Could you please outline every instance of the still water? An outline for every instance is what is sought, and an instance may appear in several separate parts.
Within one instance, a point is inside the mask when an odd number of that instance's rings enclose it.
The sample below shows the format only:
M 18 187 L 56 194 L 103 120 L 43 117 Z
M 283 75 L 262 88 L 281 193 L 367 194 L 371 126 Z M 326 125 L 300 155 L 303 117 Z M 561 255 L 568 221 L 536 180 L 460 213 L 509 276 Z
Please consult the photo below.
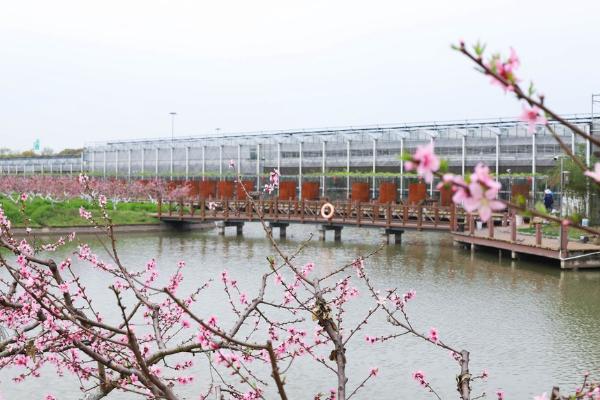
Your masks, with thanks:
M 401 246 L 388 245 L 366 262 L 373 284 L 383 289 L 398 286 L 400 293 L 414 288 L 418 294 L 408 308 L 413 324 L 425 332 L 434 325 L 445 343 L 471 351 L 471 370 L 476 372 L 486 368 L 490 375 L 488 381 L 474 384 L 474 393 L 487 392 L 490 399 L 498 388 L 504 390 L 508 399 L 525 399 L 550 389 L 555 384 L 571 390 L 579 384 L 583 371 L 588 370 L 598 377 L 600 373 L 600 271 L 564 272 L 555 266 L 499 258 L 497 254 L 471 253 L 453 245 L 450 237 L 442 233 L 406 232 Z M 177 259 L 187 260 L 186 277 L 180 291 L 184 293 L 219 274 L 225 267 L 253 299 L 253 289 L 266 267 L 265 257 L 273 252 L 260 226 L 252 222 L 244 226 L 244 237 L 218 236 L 215 231 L 179 233 L 121 234 L 119 244 L 122 260 L 129 266 L 142 267 L 149 258 L 156 257 L 162 276 L 174 271 Z M 410 377 L 413 371 L 421 369 L 443 398 L 457 398 L 454 380 L 459 369 L 446 352 L 408 337 L 384 344 L 365 345 L 364 334 L 380 335 L 391 331 L 386 323 L 380 319 L 372 321 L 348 348 L 350 390 L 363 379 L 370 367 L 379 367 L 380 374 L 355 398 L 366 399 L 409 399 L 432 398 Z M 378 247 L 383 239 L 377 230 L 344 228 L 341 243 L 312 241 L 299 257 L 299 263 L 316 261 L 316 273 L 326 272 Z M 13 373 L 0 370 L 0 392 L 4 399 L 41 399 L 49 392 L 61 400 L 81 398 L 76 380 L 56 377 L 52 371 L 18 385 L 9 381 Z M 335 377 L 324 368 L 299 362 L 288 375 L 286 388 L 291 399 L 312 399 L 315 393 L 337 386 Z M 105 290 L 109 283 L 99 272 L 79 266 L 91 293 L 104 297 L 100 307 L 107 312 L 113 305 Z M 317 237 L 316 227 L 311 225 L 293 225 L 288 230 L 288 239 L 281 243 L 285 250 L 292 251 L 312 233 Z M 215 293 L 201 297 L 200 307 L 207 315 L 228 313 L 228 305 L 215 283 Z M 207 372 L 198 367 L 198 380 L 183 391 L 186 398 L 196 399 L 205 385 L 200 377 Z M 359 297 L 349 311 L 348 320 L 360 318 L 366 310 L 366 302 Z M 131 395 L 115 392 L 108 399 L 130 399 Z M 84 238 L 94 245 L 95 238 Z

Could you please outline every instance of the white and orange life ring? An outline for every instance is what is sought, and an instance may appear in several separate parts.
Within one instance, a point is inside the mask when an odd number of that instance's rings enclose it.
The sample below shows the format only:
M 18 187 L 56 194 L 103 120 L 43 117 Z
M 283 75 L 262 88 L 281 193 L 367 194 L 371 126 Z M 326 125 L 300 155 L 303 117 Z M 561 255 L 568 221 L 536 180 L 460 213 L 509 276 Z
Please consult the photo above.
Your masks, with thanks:
M 322 217 L 325 219 L 329 219 L 333 217 L 335 210 L 334 206 L 330 203 L 326 202 L 321 208 L 320 212 Z

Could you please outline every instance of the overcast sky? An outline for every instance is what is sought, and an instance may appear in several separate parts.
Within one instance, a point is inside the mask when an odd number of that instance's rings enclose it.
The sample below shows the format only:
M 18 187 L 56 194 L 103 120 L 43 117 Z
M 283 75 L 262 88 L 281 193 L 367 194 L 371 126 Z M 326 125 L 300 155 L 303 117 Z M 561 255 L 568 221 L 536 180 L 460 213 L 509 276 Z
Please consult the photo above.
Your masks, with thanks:
M 234 131 L 262 130 L 510 116 L 519 114 L 521 106 L 472 70 L 471 64 L 448 46 L 462 37 L 469 43 L 482 38 L 490 49 L 505 51 L 512 45 L 522 58 L 521 76 L 533 79 L 547 96 L 549 103 L 562 113 L 589 113 L 591 92 L 600 92 L 600 0 L 489 1 L 477 0 L 401 1 L 178 1 L 131 0 L 106 1 L 14 1 L 0 0 L 0 139 L 0 146 L 27 150 L 38 137 L 43 148 L 79 147 L 93 140 L 170 136 L 170 111 L 176 111 L 175 136 Z

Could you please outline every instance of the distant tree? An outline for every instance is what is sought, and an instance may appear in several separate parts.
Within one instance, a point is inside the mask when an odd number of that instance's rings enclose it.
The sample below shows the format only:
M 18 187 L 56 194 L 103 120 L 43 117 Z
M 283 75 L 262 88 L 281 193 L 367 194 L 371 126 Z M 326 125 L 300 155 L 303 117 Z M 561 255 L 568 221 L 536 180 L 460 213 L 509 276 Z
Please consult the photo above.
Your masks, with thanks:
M 10 157 L 12 154 L 13 156 L 13 151 L 9 148 L 4 147 L 0 148 L 0 157 Z
M 18 155 L 21 157 L 35 157 L 36 155 L 36 153 L 32 150 L 27 150 L 22 152 Z
M 56 155 L 67 156 L 79 155 L 83 152 L 83 148 L 67 148 L 62 150 Z
M 46 156 L 50 156 L 54 154 L 54 150 L 53 149 L 48 147 L 44 147 L 41 152 L 41 155 Z

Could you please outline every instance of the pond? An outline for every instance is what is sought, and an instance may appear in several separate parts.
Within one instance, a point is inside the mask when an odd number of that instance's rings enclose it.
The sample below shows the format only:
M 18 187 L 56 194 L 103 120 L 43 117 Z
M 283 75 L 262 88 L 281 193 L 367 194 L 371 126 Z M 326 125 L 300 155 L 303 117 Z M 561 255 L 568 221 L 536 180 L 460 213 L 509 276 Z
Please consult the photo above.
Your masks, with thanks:
M 445 343 L 471 351 L 471 370 L 477 372 L 487 368 L 491 377 L 486 381 L 474 384 L 474 393 L 486 392 L 491 399 L 498 388 L 504 390 L 508 399 L 524 399 L 548 390 L 555 384 L 571 391 L 580 384 L 583 370 L 600 373 L 600 271 L 561 271 L 558 266 L 523 261 L 513 262 L 507 257 L 479 252 L 474 255 L 454 245 L 450 237 L 445 233 L 406 232 L 401 245 L 385 246 L 368 260 L 366 266 L 373 283 L 382 289 L 397 287 L 401 293 L 414 288 L 418 294 L 408 307 L 413 324 L 425 332 L 434 325 Z M 198 305 L 203 315 L 228 313 L 229 308 L 217 278 L 224 268 L 252 298 L 260 276 L 267 268 L 265 257 L 274 253 L 259 224 L 247 223 L 242 237 L 217 235 L 215 231 L 173 232 L 119 235 L 119 249 L 125 265 L 141 267 L 153 256 L 163 277 L 174 271 L 178 259 L 186 260 L 185 279 L 180 290 L 184 294 L 213 277 L 216 281 L 211 292 L 202 296 Z M 434 388 L 445 398 L 457 398 L 454 379 L 460 369 L 446 352 L 407 336 L 384 344 L 366 345 L 363 334 L 378 335 L 391 330 L 382 317 L 371 321 L 348 347 L 348 372 L 351 389 L 364 378 L 370 367 L 379 367 L 379 374 L 355 397 L 360 398 L 432 398 L 412 378 L 412 371 L 423 370 Z M 281 247 L 292 253 L 311 233 L 315 236 L 298 257 L 299 263 L 315 261 L 317 274 L 331 270 L 377 248 L 383 240 L 378 230 L 344 228 L 341 242 L 318 242 L 316 225 L 292 225 Z M 12 371 L 0 371 L 0 393 L 7 399 L 41 399 L 49 392 L 61 399 L 80 399 L 79 383 L 69 378 L 58 378 L 50 371 L 17 385 L 10 381 Z M 286 387 L 291 399 L 312 399 L 316 393 L 336 386 L 336 379 L 327 369 L 301 361 L 289 371 Z M 108 297 L 107 287 L 110 283 L 102 274 L 85 266 L 77 266 L 91 293 L 101 297 L 98 307 L 107 313 L 114 305 L 114 298 Z M 206 385 L 202 377 L 206 372 L 199 358 L 195 383 L 182 389 L 186 397 L 196 399 Z M 363 293 L 348 310 L 348 321 L 362 317 L 368 305 Z M 108 399 L 130 399 L 132 395 L 115 392 Z M 80 237 L 88 241 L 100 252 L 95 237 Z

